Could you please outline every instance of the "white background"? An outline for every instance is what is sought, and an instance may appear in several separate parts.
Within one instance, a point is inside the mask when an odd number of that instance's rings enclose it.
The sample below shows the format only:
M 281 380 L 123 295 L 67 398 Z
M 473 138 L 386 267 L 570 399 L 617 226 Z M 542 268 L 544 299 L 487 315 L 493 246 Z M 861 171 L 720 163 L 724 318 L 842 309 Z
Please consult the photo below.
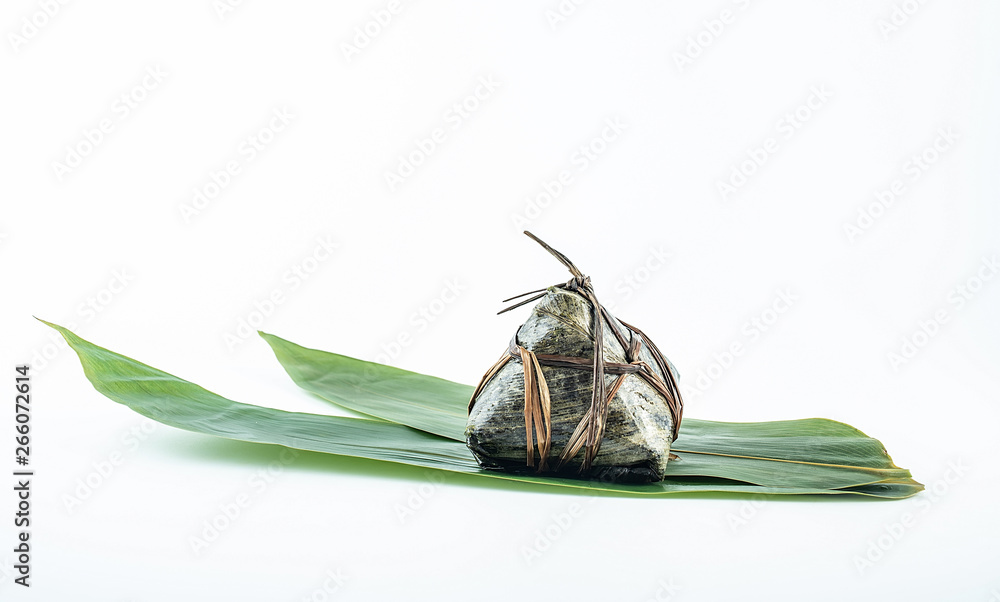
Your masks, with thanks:
M 577 7 L 548 2 L 405 2 L 385 25 L 388 3 L 248 2 L 223 13 L 209 0 L 164 3 L 72 2 L 46 18 L 42 2 L 16 0 L 1 11 L 0 277 L 3 283 L 1 373 L 13 383 L 14 364 L 33 364 L 32 588 L 13 584 L 13 480 L 0 488 L 0 595 L 5 600 L 541 599 L 691 600 L 1000 599 L 997 443 L 1000 280 L 985 265 L 1000 254 L 997 190 L 1000 10 L 986 2 L 586 2 Z M 233 342 L 242 320 L 299 343 L 474 384 L 529 310 L 494 316 L 505 297 L 569 279 L 563 267 L 519 232 L 527 227 L 565 253 L 593 278 L 599 297 L 655 340 L 681 371 L 689 417 L 749 421 L 824 416 L 847 422 L 878 438 L 929 490 L 908 501 L 750 499 L 730 496 L 598 499 L 493 483 L 372 462 L 308 454 L 282 465 L 278 448 L 236 443 L 153 425 L 92 390 L 76 361 L 32 315 L 73 327 L 81 336 L 240 401 L 301 411 L 337 412 L 294 386 L 257 335 Z M 244 493 L 251 502 L 205 551 L 196 555 L 190 539 Z M 728 195 L 719 188 L 761 146 L 767 160 Z M 420 166 L 391 188 L 386 179 L 411 153 Z M 528 207 L 563 170 L 570 176 L 558 195 Z M 213 175 L 231 163 L 239 170 L 220 191 L 211 187 Z M 904 188 L 892 203 L 872 204 L 896 179 Z M 417 143 L 438 129 L 440 141 L 423 157 Z M 268 132 L 274 110 L 290 115 L 281 132 Z M 276 288 L 282 301 L 265 316 L 257 310 Z M 624 125 L 621 135 L 603 141 L 607 119 Z M 251 156 L 244 145 L 253 136 L 269 141 Z M 104 119 L 108 130 L 95 146 L 86 144 Z M 2 450 L 13 449 L 12 429 L 4 426 Z M 195 207 L 195 190 L 219 194 Z M 318 240 L 334 241 L 333 253 L 317 252 Z M 602 152 L 583 162 L 582 145 Z

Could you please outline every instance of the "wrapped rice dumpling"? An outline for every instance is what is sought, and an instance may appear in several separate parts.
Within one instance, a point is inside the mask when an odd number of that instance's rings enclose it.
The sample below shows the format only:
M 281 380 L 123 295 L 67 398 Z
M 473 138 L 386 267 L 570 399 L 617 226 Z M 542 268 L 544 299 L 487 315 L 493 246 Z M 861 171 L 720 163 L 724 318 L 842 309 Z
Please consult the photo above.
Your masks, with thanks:
M 574 278 L 534 294 L 504 311 L 538 300 L 526 322 L 520 326 L 500 360 L 487 371 L 471 397 L 466 442 L 482 468 L 622 482 L 648 482 L 662 479 L 681 422 L 682 400 L 676 384 L 677 372 L 642 331 L 619 320 L 599 304 L 590 281 L 570 260 L 528 232 L 524 232 L 567 266 Z

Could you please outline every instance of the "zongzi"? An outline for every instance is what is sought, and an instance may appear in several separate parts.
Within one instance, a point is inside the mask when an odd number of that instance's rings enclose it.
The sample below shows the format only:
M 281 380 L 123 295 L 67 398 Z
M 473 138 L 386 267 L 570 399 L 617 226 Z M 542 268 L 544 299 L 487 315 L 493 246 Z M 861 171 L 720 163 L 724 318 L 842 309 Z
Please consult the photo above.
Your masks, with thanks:
M 573 279 L 547 288 L 503 311 L 538 300 L 529 318 L 516 332 L 503 356 L 487 371 L 470 399 L 466 442 L 482 468 L 594 479 L 615 482 L 648 482 L 662 479 L 682 417 L 682 400 L 676 384 L 679 375 L 644 332 L 615 318 L 598 300 L 590 281 L 569 259 L 530 233 L 525 231 L 570 270 Z

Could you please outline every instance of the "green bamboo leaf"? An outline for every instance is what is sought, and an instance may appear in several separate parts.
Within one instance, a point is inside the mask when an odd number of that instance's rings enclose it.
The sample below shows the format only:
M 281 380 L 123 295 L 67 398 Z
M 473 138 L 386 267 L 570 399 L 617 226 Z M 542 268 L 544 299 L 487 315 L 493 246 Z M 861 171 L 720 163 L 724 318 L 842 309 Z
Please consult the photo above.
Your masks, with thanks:
M 889 471 L 857 468 L 849 466 L 814 464 L 792 461 L 778 461 L 767 458 L 730 456 L 723 454 L 710 454 L 692 453 L 676 450 L 679 460 L 669 462 L 665 472 L 667 476 L 692 476 L 703 475 L 744 481 L 763 486 L 794 486 L 836 489 L 882 482 L 888 480 L 903 480 L 909 477 L 908 471 Z
M 388 421 L 290 412 L 236 402 L 211 392 L 195 384 L 88 342 L 65 328 L 45 322 L 61 334 L 78 355 L 87 378 L 100 393 L 148 417 L 176 428 L 238 440 L 276 444 L 299 449 L 393 462 L 485 477 L 598 492 L 638 495 L 696 492 L 729 492 L 747 494 L 855 494 L 885 498 L 902 498 L 915 494 L 922 487 L 908 480 L 863 484 L 840 488 L 818 487 L 763 487 L 739 481 L 716 478 L 678 476 L 662 482 L 639 486 L 608 484 L 576 480 L 512 474 L 481 470 L 461 442 Z
M 88 342 L 63 327 L 45 322 L 61 334 L 78 355 L 86 376 L 96 389 L 105 396 L 163 424 L 200 433 L 244 441 L 278 444 L 293 448 L 477 473 L 479 468 L 463 446 L 409 427 L 384 421 L 289 412 L 231 401 L 190 382 Z
M 812 419 L 757 423 L 726 423 L 686 418 L 672 450 L 681 460 L 669 463 L 666 474 L 670 476 L 705 476 L 750 482 L 761 486 L 836 489 L 870 484 L 888 480 L 906 480 L 911 476 L 909 471 L 894 466 L 881 443 L 848 425 L 825 419 Z M 301 387 L 321 397 L 348 409 L 457 440 L 463 442 L 467 405 L 474 388 L 445 380 L 328 352 L 306 348 L 271 334 L 260 332 L 290 377 Z
M 877 440 L 867 437 L 846 438 L 807 434 L 811 432 L 807 425 L 786 424 L 788 431 L 796 434 L 780 438 L 749 436 L 743 438 L 719 437 L 713 434 L 696 433 L 694 429 L 704 427 L 697 420 L 693 420 L 689 430 L 683 431 L 673 448 L 694 452 L 707 453 L 721 453 L 824 464 L 845 465 L 887 470 L 887 474 L 907 472 L 893 464 L 881 443 Z
M 302 388 L 342 407 L 459 441 L 465 442 L 464 432 L 468 415 L 467 409 L 474 387 L 381 364 L 323 351 L 306 348 L 271 334 L 260 332 L 260 336 L 270 345 L 279 362 L 294 382 Z

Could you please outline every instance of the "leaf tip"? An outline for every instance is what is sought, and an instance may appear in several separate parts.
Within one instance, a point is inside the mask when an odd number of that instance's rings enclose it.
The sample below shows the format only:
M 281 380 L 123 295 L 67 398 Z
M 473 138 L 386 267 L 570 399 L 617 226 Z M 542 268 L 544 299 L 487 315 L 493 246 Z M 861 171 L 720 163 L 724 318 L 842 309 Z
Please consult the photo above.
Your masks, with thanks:
M 32 316 L 33 318 L 42 323 L 54 329 L 59 330 L 62 328 L 62 327 L 33 315 Z

